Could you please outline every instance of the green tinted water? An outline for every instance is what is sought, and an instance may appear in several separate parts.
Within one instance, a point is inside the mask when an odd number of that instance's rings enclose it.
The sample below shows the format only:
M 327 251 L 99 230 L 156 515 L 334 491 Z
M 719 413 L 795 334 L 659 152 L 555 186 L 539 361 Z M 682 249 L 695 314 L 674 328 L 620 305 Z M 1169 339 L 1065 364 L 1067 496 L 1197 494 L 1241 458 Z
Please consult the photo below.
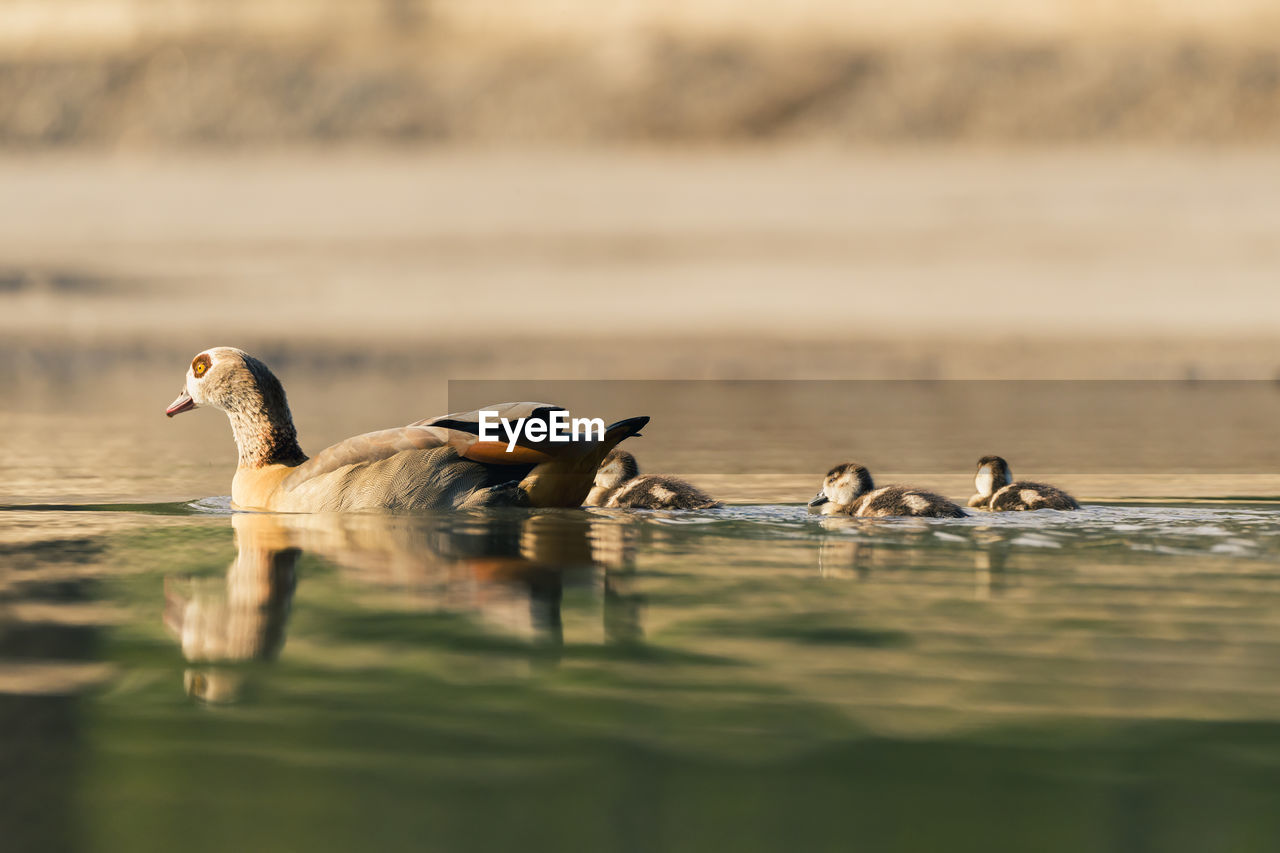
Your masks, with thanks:
M 511 511 L 409 518 L 231 515 L 222 499 L 186 504 L 13 508 L 2 511 L 0 799 L 8 849 L 849 850 L 1271 850 L 1280 825 L 1273 803 L 1280 766 L 1280 510 L 1270 504 L 1090 506 L 1079 514 L 1034 513 L 927 522 L 822 520 L 797 505 L 757 505 L 681 515 Z

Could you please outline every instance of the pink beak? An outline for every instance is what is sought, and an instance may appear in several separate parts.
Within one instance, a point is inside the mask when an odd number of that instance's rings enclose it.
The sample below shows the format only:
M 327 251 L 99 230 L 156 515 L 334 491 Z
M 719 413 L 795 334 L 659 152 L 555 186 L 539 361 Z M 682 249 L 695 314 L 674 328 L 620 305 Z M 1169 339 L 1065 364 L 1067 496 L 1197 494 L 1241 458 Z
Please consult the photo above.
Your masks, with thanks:
M 196 408 L 196 404 L 187 391 L 184 389 L 180 394 L 168 407 L 165 412 L 168 417 L 172 417 L 177 414 L 191 410 Z

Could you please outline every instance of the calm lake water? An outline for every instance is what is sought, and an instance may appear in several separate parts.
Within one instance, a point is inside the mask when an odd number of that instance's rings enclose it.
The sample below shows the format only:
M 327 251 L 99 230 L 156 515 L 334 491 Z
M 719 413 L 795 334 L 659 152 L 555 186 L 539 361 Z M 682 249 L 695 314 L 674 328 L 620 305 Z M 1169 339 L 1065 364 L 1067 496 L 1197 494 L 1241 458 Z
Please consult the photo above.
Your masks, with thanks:
M 508 510 L 405 518 L 234 514 L 217 498 L 162 504 L 7 506 L 1 513 L 0 811 L 8 850 L 426 849 L 431 850 L 1271 850 L 1280 828 L 1274 800 L 1280 775 L 1280 504 L 1088 505 L 1081 513 L 1023 513 L 941 521 L 862 521 L 815 518 L 800 504 L 739 505 L 688 514 Z

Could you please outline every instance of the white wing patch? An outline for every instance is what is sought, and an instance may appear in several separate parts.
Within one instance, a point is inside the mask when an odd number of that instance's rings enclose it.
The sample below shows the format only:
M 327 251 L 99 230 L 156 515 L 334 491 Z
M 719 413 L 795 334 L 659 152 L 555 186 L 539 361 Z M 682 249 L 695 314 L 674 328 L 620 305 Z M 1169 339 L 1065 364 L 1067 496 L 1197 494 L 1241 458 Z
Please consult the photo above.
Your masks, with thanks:
M 1044 501 L 1042 497 L 1038 491 L 1034 489 L 1023 489 L 1019 491 L 1019 498 L 1023 504 L 1030 506 L 1038 502 Z
M 665 502 L 673 499 L 677 496 L 672 490 L 660 485 L 654 485 L 650 492 L 654 498 Z
M 904 504 L 914 512 L 923 512 L 929 508 L 929 501 L 925 498 L 917 494 L 907 493 L 904 497 Z

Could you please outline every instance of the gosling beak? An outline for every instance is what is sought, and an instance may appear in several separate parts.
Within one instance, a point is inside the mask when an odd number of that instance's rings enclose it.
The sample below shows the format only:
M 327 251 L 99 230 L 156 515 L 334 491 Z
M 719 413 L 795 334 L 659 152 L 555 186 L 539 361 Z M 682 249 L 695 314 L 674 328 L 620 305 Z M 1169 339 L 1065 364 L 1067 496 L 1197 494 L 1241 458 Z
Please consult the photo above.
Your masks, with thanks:
M 827 503 L 829 499 L 824 492 L 819 492 L 808 504 L 809 507 L 815 507 Z
M 165 413 L 168 417 L 172 417 L 177 414 L 191 410 L 197 407 L 197 405 L 187 391 L 184 389 L 179 395 L 166 409 Z

